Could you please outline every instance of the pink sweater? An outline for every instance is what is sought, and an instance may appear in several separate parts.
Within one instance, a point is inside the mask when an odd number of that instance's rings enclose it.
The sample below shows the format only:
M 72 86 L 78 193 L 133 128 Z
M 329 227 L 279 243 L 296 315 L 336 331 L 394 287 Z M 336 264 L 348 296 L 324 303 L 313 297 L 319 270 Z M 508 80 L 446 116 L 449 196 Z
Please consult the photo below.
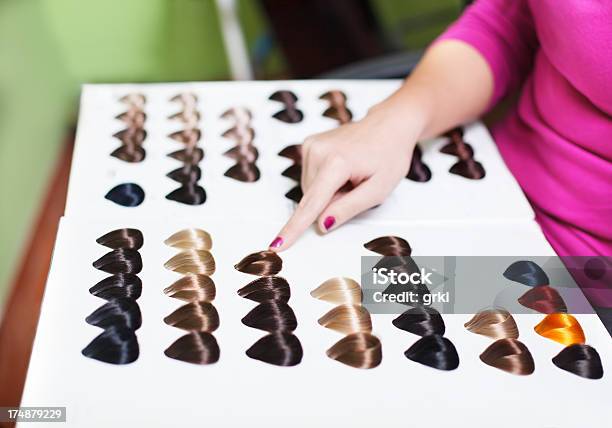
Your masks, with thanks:
M 521 88 L 520 100 L 506 118 L 493 128 L 492 132 L 503 158 L 532 204 L 538 221 L 549 241 L 559 255 L 599 255 L 612 256 L 612 0 L 477 0 L 441 38 L 462 40 L 477 49 L 488 62 L 494 77 L 493 105 L 510 91 Z

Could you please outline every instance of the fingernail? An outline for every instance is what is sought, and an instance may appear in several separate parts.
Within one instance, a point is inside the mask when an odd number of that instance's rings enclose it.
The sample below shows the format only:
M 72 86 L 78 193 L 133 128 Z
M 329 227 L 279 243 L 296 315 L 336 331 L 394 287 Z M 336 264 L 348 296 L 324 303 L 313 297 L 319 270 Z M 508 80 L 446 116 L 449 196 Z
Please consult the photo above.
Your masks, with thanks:
M 323 223 L 324 226 L 326 230 L 328 230 L 332 228 L 336 221 L 334 216 L 329 216 L 327 217 L 326 217 Z
M 270 243 L 269 247 L 272 248 L 276 248 L 280 247 L 283 243 L 284 242 L 282 237 L 278 236 Z

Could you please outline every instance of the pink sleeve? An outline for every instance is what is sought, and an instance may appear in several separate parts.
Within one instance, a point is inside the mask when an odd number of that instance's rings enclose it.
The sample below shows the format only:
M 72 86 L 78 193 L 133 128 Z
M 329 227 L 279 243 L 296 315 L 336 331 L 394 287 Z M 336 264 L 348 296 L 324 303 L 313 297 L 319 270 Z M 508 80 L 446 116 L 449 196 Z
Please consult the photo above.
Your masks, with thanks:
M 494 78 L 494 92 L 490 103 L 491 107 L 512 90 L 516 89 L 520 86 L 532 67 L 533 55 L 538 44 L 533 20 L 527 0 L 478 0 L 467 8 L 463 15 L 442 34 L 436 41 L 452 39 L 464 41 L 477 49 L 489 64 Z

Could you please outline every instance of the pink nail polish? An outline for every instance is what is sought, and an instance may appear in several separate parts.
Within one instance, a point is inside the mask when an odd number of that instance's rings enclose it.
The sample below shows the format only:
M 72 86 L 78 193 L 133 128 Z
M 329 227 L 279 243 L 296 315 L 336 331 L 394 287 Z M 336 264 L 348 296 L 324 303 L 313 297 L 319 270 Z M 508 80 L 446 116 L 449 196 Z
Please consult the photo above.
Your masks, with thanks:
M 324 226 L 326 230 L 328 230 L 332 228 L 336 222 L 335 217 L 331 216 L 327 216 L 329 217 L 326 217 L 323 223 Z
M 283 243 L 284 242 L 282 237 L 278 236 L 270 243 L 269 247 L 273 248 L 277 248 L 281 246 Z

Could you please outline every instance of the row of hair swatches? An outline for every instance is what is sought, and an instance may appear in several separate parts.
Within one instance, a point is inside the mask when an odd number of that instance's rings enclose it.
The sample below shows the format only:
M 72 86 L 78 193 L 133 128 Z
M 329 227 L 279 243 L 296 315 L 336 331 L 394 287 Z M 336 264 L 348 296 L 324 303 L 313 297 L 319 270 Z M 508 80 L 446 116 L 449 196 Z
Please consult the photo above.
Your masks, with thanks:
M 86 317 L 86 322 L 105 330 L 93 340 L 81 351 L 84 356 L 108 363 L 115 364 L 126 364 L 135 361 L 139 355 L 139 346 L 135 331 L 141 327 L 142 321 L 141 311 L 136 301 L 140 297 L 142 290 L 142 282 L 137 275 L 142 269 L 142 259 L 138 250 L 142 247 L 144 241 L 142 233 L 136 229 L 125 228 L 112 231 L 98 238 L 96 242 L 113 250 L 94 262 L 92 267 L 112 275 L 105 278 L 89 289 L 90 294 L 108 301 Z
M 239 296 L 259 303 L 242 318 L 242 323 L 249 327 L 268 332 L 245 351 L 246 355 L 250 358 L 278 366 L 294 366 L 300 363 L 303 357 L 303 351 L 302 346 L 298 338 L 294 333 L 298 323 L 294 312 L 288 303 L 291 295 L 289 283 L 283 278 L 276 275 L 282 270 L 282 260 L 276 253 L 269 251 L 262 251 L 247 255 L 235 265 L 235 269 L 241 272 L 258 276 L 260 277 L 238 290 Z
M 163 290 L 167 296 L 187 302 L 164 318 L 164 323 L 188 332 L 173 343 L 164 351 L 165 355 L 171 358 L 195 364 L 211 364 L 217 362 L 220 356 L 220 348 L 212 333 L 219 327 L 220 321 L 218 313 L 212 302 L 216 295 L 216 288 L 211 276 L 215 272 L 216 266 L 214 258 L 211 252 L 212 246 L 212 239 L 208 232 L 200 229 L 192 228 L 179 231 L 165 240 L 165 244 L 180 251 L 164 264 L 165 268 L 182 275 L 178 280 Z

